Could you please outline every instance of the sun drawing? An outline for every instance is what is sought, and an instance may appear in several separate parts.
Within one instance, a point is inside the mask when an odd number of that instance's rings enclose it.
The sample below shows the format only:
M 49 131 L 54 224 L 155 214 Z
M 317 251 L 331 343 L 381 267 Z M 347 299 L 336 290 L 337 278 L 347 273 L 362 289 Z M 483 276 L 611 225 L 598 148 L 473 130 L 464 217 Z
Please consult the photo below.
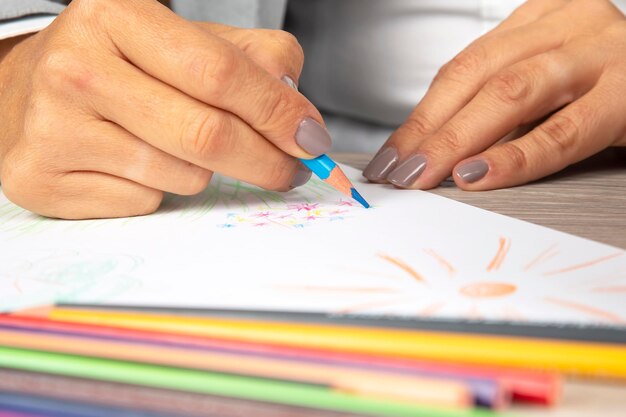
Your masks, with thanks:
M 568 255 L 561 252 L 558 244 L 549 245 L 527 261 L 510 261 L 511 249 L 511 238 L 500 237 L 495 253 L 485 258 L 480 271 L 467 271 L 461 270 L 438 252 L 427 247 L 420 252 L 435 264 L 439 271 L 436 279 L 426 279 L 419 269 L 402 259 L 381 252 L 376 255 L 382 266 L 386 265 L 385 270 L 397 272 L 393 276 L 353 270 L 355 274 L 377 276 L 366 285 L 328 285 L 282 286 L 282 290 L 303 292 L 324 297 L 334 296 L 344 304 L 334 312 L 338 314 L 394 314 L 422 317 L 441 317 L 522 322 L 539 320 L 544 321 L 568 321 L 626 326 L 626 318 L 617 301 L 626 293 L 626 272 L 620 259 L 626 252 L 618 251 L 601 256 L 561 265 L 559 255 Z M 605 266 L 609 261 L 618 264 L 611 276 L 599 276 L 593 268 L 597 266 Z M 607 297 L 614 297 L 606 304 Z

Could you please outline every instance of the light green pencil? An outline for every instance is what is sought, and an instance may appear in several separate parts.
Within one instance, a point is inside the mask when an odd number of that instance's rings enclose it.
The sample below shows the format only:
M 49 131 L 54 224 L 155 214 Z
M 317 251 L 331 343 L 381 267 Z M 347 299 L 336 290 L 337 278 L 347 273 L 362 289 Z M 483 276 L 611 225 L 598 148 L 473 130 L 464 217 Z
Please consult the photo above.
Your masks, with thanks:
M 415 417 L 496 417 L 494 413 L 481 409 L 459 410 L 430 408 L 417 406 L 410 404 L 356 396 L 331 390 L 327 387 L 274 380 L 206 372 L 202 371 L 87 357 L 4 347 L 0 346 L 0 367 L 67 376 L 185 391 L 297 406 L 380 416 Z

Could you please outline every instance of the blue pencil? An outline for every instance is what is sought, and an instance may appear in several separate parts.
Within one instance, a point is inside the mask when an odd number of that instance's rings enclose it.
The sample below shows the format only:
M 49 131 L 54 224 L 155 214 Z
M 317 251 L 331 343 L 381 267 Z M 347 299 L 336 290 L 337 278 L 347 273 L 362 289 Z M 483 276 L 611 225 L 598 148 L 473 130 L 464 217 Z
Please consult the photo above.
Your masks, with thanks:
M 331 158 L 326 155 L 322 155 L 314 159 L 300 159 L 308 168 L 322 180 L 344 194 L 359 202 L 363 207 L 368 208 L 370 207 L 369 203 L 362 197 L 340 168 Z

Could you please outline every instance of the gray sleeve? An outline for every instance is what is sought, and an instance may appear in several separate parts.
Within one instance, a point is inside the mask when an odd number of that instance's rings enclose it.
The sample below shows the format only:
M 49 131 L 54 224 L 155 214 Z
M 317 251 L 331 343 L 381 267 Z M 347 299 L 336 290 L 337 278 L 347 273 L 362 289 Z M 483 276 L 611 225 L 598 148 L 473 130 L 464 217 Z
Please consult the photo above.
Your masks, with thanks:
M 64 9 L 63 5 L 56 1 L 40 0 L 0 0 L 0 24 L 5 20 L 20 18 L 26 16 L 40 14 L 58 14 Z
M 192 20 L 202 20 L 242 27 L 252 28 L 257 27 L 276 29 L 282 27 L 287 0 L 172 0 L 170 2 L 173 11 L 185 18 Z

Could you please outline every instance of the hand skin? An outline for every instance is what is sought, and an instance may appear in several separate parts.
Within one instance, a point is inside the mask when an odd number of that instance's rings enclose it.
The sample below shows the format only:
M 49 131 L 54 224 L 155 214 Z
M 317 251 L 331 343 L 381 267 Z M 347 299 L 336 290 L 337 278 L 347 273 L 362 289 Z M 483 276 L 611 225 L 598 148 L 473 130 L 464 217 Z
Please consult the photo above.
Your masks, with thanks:
M 456 185 L 465 190 L 488 190 L 524 184 L 555 172 L 611 146 L 626 146 L 626 18 L 609 0 L 529 0 L 492 31 L 474 42 L 441 69 L 424 97 L 406 121 L 390 138 L 363 173 L 372 182 L 388 182 L 400 188 L 429 189 L 435 187 L 452 174 Z
M 296 158 L 310 158 L 327 151 L 331 144 L 320 115 L 313 105 L 285 82 L 285 76 L 297 81 L 303 64 L 303 53 L 295 38 L 282 31 L 236 29 L 222 25 L 188 22 L 155 1 L 135 0 L 75 0 L 47 29 L 29 37 L 0 41 L 0 178 L 5 195 L 18 205 L 45 216 L 72 219 L 135 216 L 154 212 L 160 205 L 164 191 L 184 195 L 196 194 L 207 187 L 214 171 L 272 190 L 287 190 L 304 183 L 310 174 Z M 308 123 L 305 134 L 298 133 L 302 122 Z

